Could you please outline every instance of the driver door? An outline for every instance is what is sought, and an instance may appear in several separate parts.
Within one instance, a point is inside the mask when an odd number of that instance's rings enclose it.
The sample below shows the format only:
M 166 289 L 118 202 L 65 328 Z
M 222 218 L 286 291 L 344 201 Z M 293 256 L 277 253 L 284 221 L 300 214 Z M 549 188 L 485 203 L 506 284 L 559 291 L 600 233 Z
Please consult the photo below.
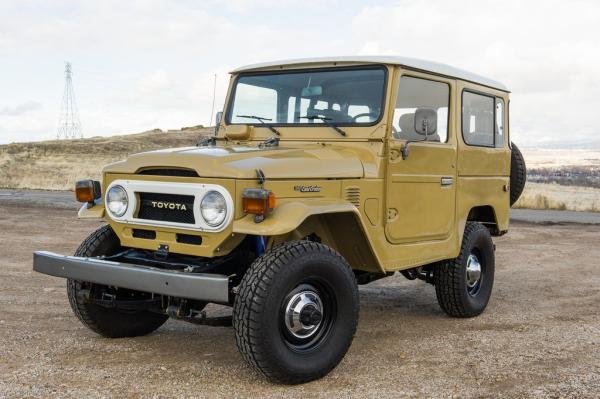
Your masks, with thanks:
M 457 152 L 456 137 L 449 128 L 452 124 L 451 91 L 455 84 L 452 80 L 424 77 L 420 74 L 416 76 L 403 75 L 400 80 L 393 120 L 394 129 L 389 141 L 389 151 L 387 181 L 387 208 L 388 216 L 385 231 L 387 240 L 394 244 L 413 244 L 446 240 L 451 236 L 455 218 L 456 184 L 456 166 Z M 431 119 L 423 124 L 423 110 L 428 111 Z M 436 128 L 422 129 L 428 123 Z M 433 252 L 420 256 L 433 257 Z

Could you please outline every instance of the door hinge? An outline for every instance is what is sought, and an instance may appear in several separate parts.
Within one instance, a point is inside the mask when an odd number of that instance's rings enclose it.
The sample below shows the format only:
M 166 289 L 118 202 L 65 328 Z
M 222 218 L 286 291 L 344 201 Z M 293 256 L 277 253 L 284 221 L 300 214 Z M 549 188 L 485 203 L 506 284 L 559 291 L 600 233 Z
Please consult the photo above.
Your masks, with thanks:
M 389 208 L 387 211 L 387 219 L 390 220 L 394 219 L 398 216 L 398 212 L 397 209 L 393 208 Z
M 398 149 L 391 149 L 390 152 L 390 160 L 393 160 L 391 161 L 398 159 L 400 157 L 401 153 Z

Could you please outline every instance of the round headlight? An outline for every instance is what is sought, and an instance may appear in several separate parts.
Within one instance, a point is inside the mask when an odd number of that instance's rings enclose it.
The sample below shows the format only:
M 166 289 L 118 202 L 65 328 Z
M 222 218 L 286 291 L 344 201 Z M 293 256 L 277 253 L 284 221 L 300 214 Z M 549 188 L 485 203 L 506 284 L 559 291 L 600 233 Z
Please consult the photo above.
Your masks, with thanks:
M 115 185 L 108 190 L 106 203 L 110 213 L 117 217 L 123 216 L 127 210 L 128 206 L 128 197 L 126 192 L 124 188 L 118 185 Z
M 225 219 L 227 214 L 227 208 L 226 201 L 223 195 L 216 191 L 209 191 L 203 198 L 200 205 L 201 213 L 203 218 L 209 226 L 214 227 L 221 225 Z

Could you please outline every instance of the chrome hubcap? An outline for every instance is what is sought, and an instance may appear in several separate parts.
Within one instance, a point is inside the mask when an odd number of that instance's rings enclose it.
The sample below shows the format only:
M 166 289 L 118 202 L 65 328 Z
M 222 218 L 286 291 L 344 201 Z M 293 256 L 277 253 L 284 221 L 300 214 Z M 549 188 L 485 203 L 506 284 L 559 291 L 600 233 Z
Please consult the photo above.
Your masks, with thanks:
M 323 319 L 323 305 L 321 299 L 316 291 L 307 287 L 307 288 L 293 295 L 288 301 L 285 307 L 285 325 L 290 334 L 299 339 L 305 339 L 314 335 L 319 328 Z
M 481 275 L 482 269 L 481 264 L 478 258 L 475 254 L 470 254 L 467 261 L 466 274 L 466 281 L 467 287 L 469 294 L 473 295 L 477 293 L 480 283 L 481 279 Z

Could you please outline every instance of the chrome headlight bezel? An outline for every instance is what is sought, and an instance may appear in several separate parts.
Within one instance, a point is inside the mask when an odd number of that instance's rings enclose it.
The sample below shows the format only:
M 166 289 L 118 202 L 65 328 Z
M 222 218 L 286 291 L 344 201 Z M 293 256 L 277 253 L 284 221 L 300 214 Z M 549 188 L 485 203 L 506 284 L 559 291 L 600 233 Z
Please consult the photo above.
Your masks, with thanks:
M 121 186 L 128 195 L 128 208 L 122 216 L 115 216 L 108 208 L 106 194 L 103 199 L 105 207 L 106 216 L 116 222 L 143 226 L 162 227 L 205 232 L 221 232 L 230 226 L 234 216 L 235 209 L 233 199 L 230 193 L 231 187 L 229 189 L 219 184 L 207 183 L 191 183 L 142 180 L 116 179 L 109 183 L 105 193 L 115 186 Z M 195 223 L 182 223 L 173 221 L 137 218 L 141 204 L 138 192 L 162 194 L 173 194 L 194 196 L 193 212 Z M 212 191 L 216 191 L 225 198 L 227 208 L 225 218 L 219 225 L 215 226 L 210 225 L 203 219 L 200 204 L 205 195 Z
M 211 227 L 215 228 L 223 224 L 227 218 L 228 212 L 227 200 L 223 194 L 215 190 L 210 190 L 204 194 L 200 202 L 200 213 L 205 223 Z M 214 212 L 214 217 L 211 217 L 209 212 Z M 208 201 L 212 201 L 212 204 L 209 204 Z
M 118 217 L 122 217 L 127 211 L 129 207 L 129 197 L 126 190 L 123 186 L 119 185 L 114 185 L 107 191 L 106 196 L 106 206 L 111 215 Z M 111 207 L 111 203 L 116 203 L 120 202 L 123 204 L 120 210 L 116 210 Z M 121 199 L 115 198 L 113 201 L 111 198 L 111 193 L 113 197 L 120 195 Z

